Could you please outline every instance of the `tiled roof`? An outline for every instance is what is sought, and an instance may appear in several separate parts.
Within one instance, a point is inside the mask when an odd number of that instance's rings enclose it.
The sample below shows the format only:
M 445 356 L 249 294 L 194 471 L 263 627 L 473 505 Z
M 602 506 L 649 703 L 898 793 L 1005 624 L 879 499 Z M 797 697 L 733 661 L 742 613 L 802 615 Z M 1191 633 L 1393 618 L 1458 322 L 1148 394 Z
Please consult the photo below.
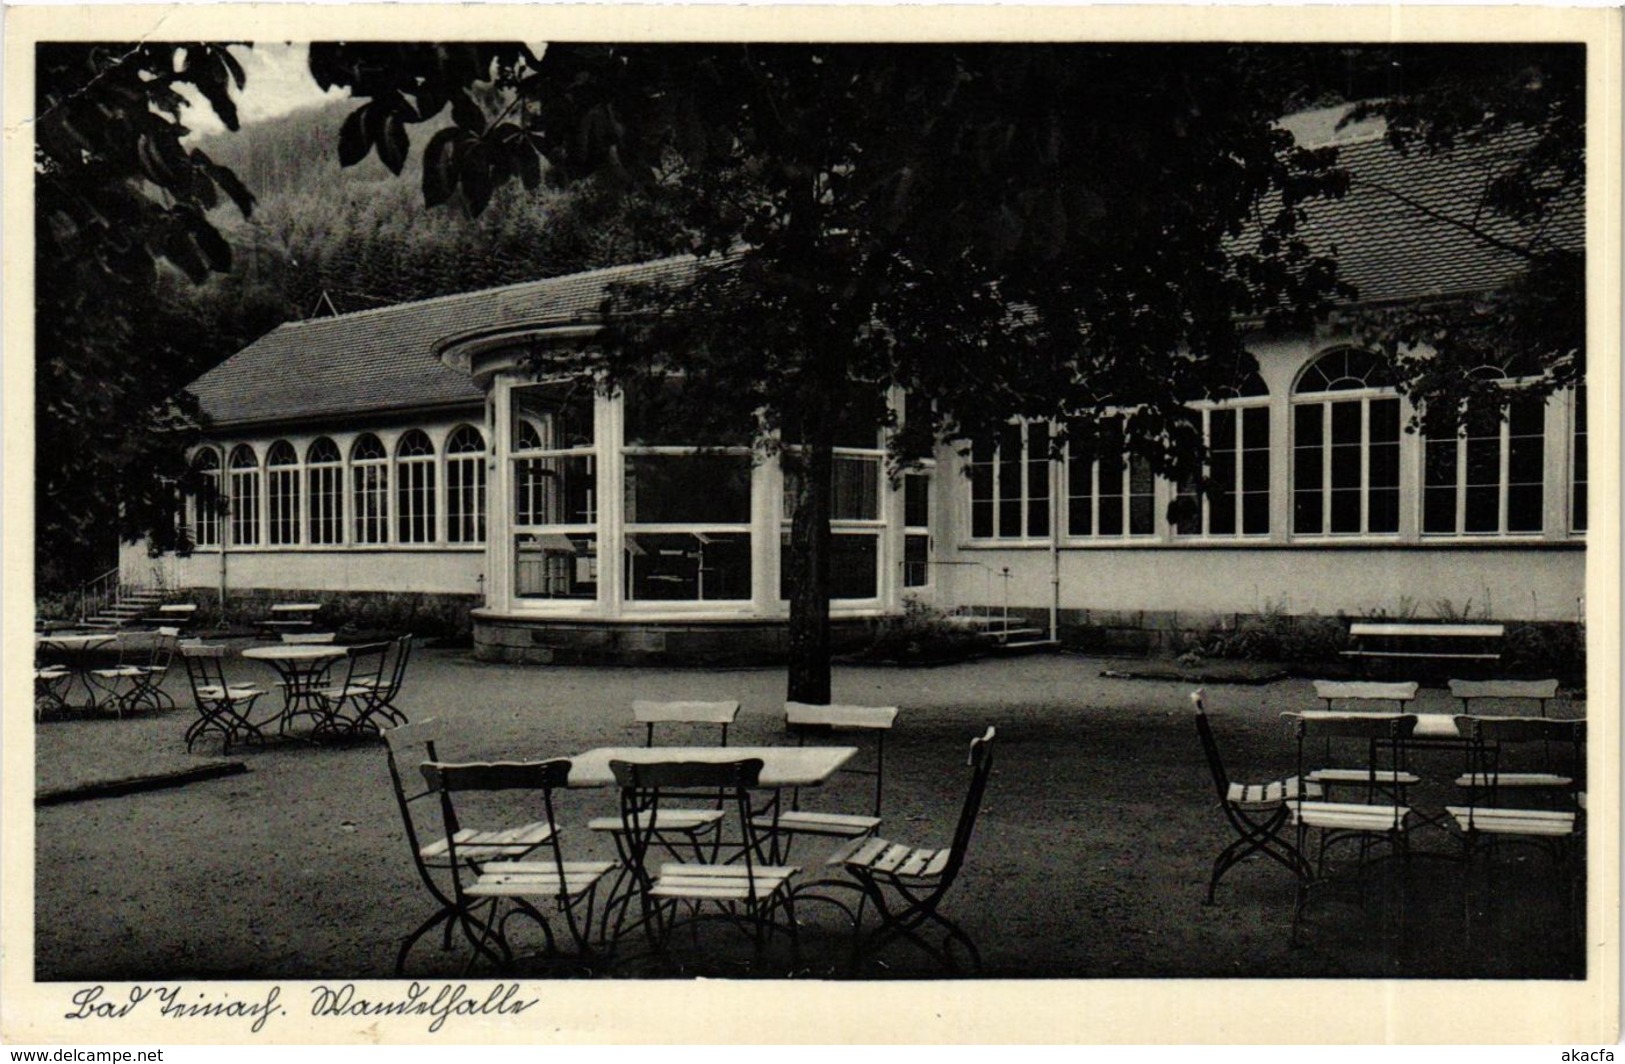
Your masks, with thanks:
M 1398 154 L 1368 125 L 1350 137 L 1333 135 L 1306 140 L 1337 144 L 1340 163 L 1352 176 L 1347 196 L 1338 201 L 1315 201 L 1308 206 L 1310 244 L 1320 251 L 1337 253 L 1341 276 L 1355 287 L 1360 303 L 1384 303 L 1490 290 L 1505 284 L 1525 263 L 1515 252 L 1500 248 L 1474 231 L 1515 246 L 1583 247 L 1583 197 L 1576 191 L 1538 233 L 1483 206 L 1482 199 L 1488 182 L 1531 137 L 1510 137 L 1488 146 L 1461 147 L 1447 155 Z
M 648 280 L 689 269 L 693 260 L 686 257 L 610 268 L 307 321 L 283 324 L 196 380 L 189 388 L 217 426 L 341 416 L 397 409 L 482 403 L 484 395 L 466 374 L 446 366 L 435 354 L 436 345 L 454 335 L 512 324 L 570 323 L 595 317 L 607 287 L 614 282 Z
M 351 415 L 400 409 L 479 403 L 483 395 L 466 374 L 444 365 L 434 350 L 448 338 L 509 325 L 566 323 L 593 319 L 609 284 L 674 276 L 692 268 L 694 259 L 683 257 L 599 270 L 281 326 L 198 379 L 191 387 L 206 413 L 220 426 Z M 1474 235 L 1468 225 L 1515 244 L 1528 244 L 1531 233 L 1479 205 L 1486 181 L 1511 150 L 1508 145 L 1462 149 L 1447 156 L 1399 155 L 1368 127 L 1337 131 L 1325 112 L 1284 122 L 1308 142 L 1336 142 L 1353 179 L 1348 195 L 1340 201 L 1317 201 L 1309 208 L 1311 245 L 1338 255 L 1343 278 L 1355 286 L 1359 302 L 1380 303 L 1487 290 L 1503 285 L 1521 265 L 1520 258 Z M 1583 247 L 1583 204 L 1578 196 L 1545 227 L 1540 239 L 1564 248 Z

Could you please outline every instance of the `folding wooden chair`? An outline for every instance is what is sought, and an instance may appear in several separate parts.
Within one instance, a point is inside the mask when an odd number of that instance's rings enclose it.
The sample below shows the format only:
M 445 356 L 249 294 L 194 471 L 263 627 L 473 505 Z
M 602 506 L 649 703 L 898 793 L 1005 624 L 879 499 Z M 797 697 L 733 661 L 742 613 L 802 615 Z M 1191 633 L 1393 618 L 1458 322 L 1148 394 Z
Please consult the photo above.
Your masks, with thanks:
M 802 809 L 800 788 L 792 789 L 789 810 L 774 809 L 753 819 L 757 832 L 770 833 L 771 859 L 775 864 L 787 860 L 791 842 L 799 835 L 849 840 L 874 834 L 881 822 L 885 738 L 900 711 L 895 706 L 881 707 L 849 705 L 811 705 L 792 701 L 785 704 L 786 728 L 798 737 L 798 745 L 805 746 L 809 738 L 822 739 L 844 734 L 874 738 L 875 751 L 873 767 L 843 767 L 840 772 L 872 777 L 874 782 L 872 812 L 858 814 Z
M 1403 714 L 1410 702 L 1416 698 L 1420 686 L 1414 682 L 1328 681 L 1318 680 L 1312 682 L 1316 695 L 1324 704 L 1326 713 L 1334 712 L 1338 703 L 1342 703 L 1342 710 L 1351 715 L 1381 713 L 1388 702 L 1393 704 L 1395 712 Z M 1396 766 L 1374 772 L 1371 768 L 1378 740 L 1373 739 L 1366 758 L 1366 764 L 1356 767 L 1320 767 L 1310 774 L 1308 781 L 1318 784 L 1330 792 L 1335 788 L 1346 786 L 1377 789 L 1379 793 L 1390 795 L 1402 805 L 1408 797 L 1408 788 L 1421 782 L 1416 774 Z
M 1255 853 L 1261 853 L 1290 870 L 1300 882 L 1310 878 L 1312 871 L 1304 857 L 1285 836 L 1291 816 L 1290 806 L 1302 793 L 1306 798 L 1319 799 L 1324 796 L 1320 784 L 1303 782 L 1296 776 L 1264 783 L 1246 784 L 1229 779 L 1205 710 L 1205 691 L 1198 690 L 1190 695 L 1195 711 L 1196 728 L 1207 759 L 1220 808 L 1237 837 L 1226 846 L 1215 859 L 1207 890 L 1206 904 L 1213 904 L 1217 885 L 1228 870 Z
M 1559 684 L 1556 679 L 1534 680 L 1504 680 L 1472 681 L 1452 679 L 1448 682 L 1452 696 L 1461 701 L 1463 714 L 1474 715 L 1474 703 L 1532 701 L 1538 703 L 1540 717 L 1547 717 L 1547 704 L 1557 697 Z
M 828 866 L 841 868 L 851 875 L 879 917 L 879 923 L 865 935 L 859 919 L 854 921 L 853 961 L 876 952 L 897 939 L 908 940 L 952 970 L 958 970 L 950 945 L 958 941 L 970 955 L 974 970 L 981 969 L 981 957 L 975 945 L 960 927 L 941 913 L 940 906 L 962 869 L 993 764 L 992 746 L 997 730 L 990 726 L 983 735 L 971 741 L 969 751 L 970 781 L 952 840 L 946 848 L 912 847 L 877 837 L 857 838 L 829 859 Z M 930 923 L 946 932 L 941 949 L 935 946 L 920 933 Z
M 327 733 L 340 733 L 349 737 L 367 733 L 375 734 L 381 729 L 376 719 L 379 693 L 384 687 L 386 658 L 391 645 L 387 641 L 349 647 L 345 657 L 345 677 L 338 685 L 316 688 L 315 695 L 322 708 L 322 715 L 312 730 L 312 737 Z
M 624 917 L 633 893 L 641 900 L 641 924 L 654 950 L 663 951 L 677 923 L 679 903 L 688 903 L 691 920 L 720 917 L 748 931 L 759 950 L 777 925 L 775 913 L 784 909 L 784 925 L 794 944 L 796 928 L 792 907 L 791 882 L 799 868 L 760 863 L 760 844 L 752 825 L 749 790 L 757 785 L 764 762 L 755 758 L 727 762 L 661 762 L 637 764 L 611 760 L 610 767 L 620 788 L 620 814 L 627 866 L 634 880 L 634 890 L 610 903 L 621 911 L 616 921 L 616 938 L 625 931 Z M 737 823 L 742 843 L 738 859 L 724 863 L 696 858 L 655 864 L 656 852 L 669 850 L 663 834 L 667 810 L 674 806 L 680 818 L 685 814 L 684 803 L 718 796 L 727 819 Z M 702 913 L 704 904 L 717 906 L 715 914 Z
M 439 907 L 404 940 L 397 957 L 396 973 L 402 975 L 409 952 L 420 938 L 444 922 L 445 926 L 444 948 L 449 948 L 456 908 L 448 878 L 451 871 L 450 842 L 438 829 L 421 833 L 418 820 L 420 803 L 438 796 L 437 790 L 424 784 L 410 790 L 408 780 L 417 781 L 422 777 L 415 767 L 423 763 L 438 760 L 437 745 L 444 735 L 444 724 L 437 718 L 400 726 L 384 731 L 390 776 L 414 864 L 421 881 Z M 550 820 L 541 820 L 501 829 L 480 829 L 461 827 L 460 856 L 475 866 L 490 860 L 523 858 L 550 839 L 554 829 Z
M 224 753 L 229 753 L 232 741 L 240 736 L 263 743 L 264 737 L 258 725 L 249 720 L 253 705 L 266 691 L 250 684 L 234 684 L 227 681 L 224 672 L 225 647 L 218 645 L 188 645 L 180 648 L 199 717 L 188 727 L 185 737 L 189 752 L 197 740 L 210 733 L 221 735 Z
M 122 654 L 120 663 L 116 668 L 96 670 L 96 675 L 116 689 L 115 702 L 118 714 L 144 706 L 157 710 L 174 707 L 173 699 L 160 688 L 168 673 L 179 642 L 180 629 L 176 627 L 161 627 L 154 632 L 149 646 L 141 649 L 132 643 L 131 650 Z
M 453 885 L 452 912 L 448 915 L 474 948 L 469 964 L 482 955 L 503 969 L 515 959 L 507 924 L 516 914 L 529 918 L 542 929 L 548 954 L 559 954 L 558 943 L 548 919 L 535 903 L 551 903 L 565 919 L 578 954 L 585 953 L 597 886 L 614 866 L 604 861 L 565 862 L 556 827 L 547 832 L 543 856 L 527 860 L 476 860 L 489 851 L 488 845 L 472 840 L 460 823 L 457 804 L 470 793 L 524 791 L 539 797 L 546 825 L 557 825 L 552 794 L 567 785 L 570 763 L 566 758 L 540 762 L 425 763 L 419 767 L 427 784 L 440 795 L 447 848 L 445 854 Z
M 1463 858 L 1468 872 L 1463 878 L 1464 927 L 1470 942 L 1474 901 L 1472 881 L 1474 856 L 1484 852 L 1484 899 L 1496 898 L 1494 850 L 1500 843 L 1518 843 L 1546 850 L 1561 881 L 1574 861 L 1581 820 L 1586 721 L 1523 717 L 1487 717 L 1464 715 L 1456 718 L 1458 730 L 1469 739 L 1470 762 L 1466 790 L 1467 804 L 1447 806 L 1447 812 L 1462 833 Z M 1539 744 L 1542 772 L 1510 773 L 1501 769 L 1513 749 L 1532 748 Z M 1570 921 L 1576 920 L 1575 899 L 1563 892 Z
M 1313 829 L 1319 836 L 1313 876 L 1299 880 L 1290 941 L 1297 945 L 1303 916 L 1312 888 L 1333 880 L 1326 872 L 1328 849 L 1335 845 L 1351 841 L 1359 844 L 1354 874 L 1362 880 L 1370 866 L 1370 850 L 1375 843 L 1388 843 L 1392 854 L 1403 856 L 1407 851 L 1410 808 L 1396 801 L 1381 800 L 1391 795 L 1392 780 L 1404 777 L 1405 743 L 1414 731 L 1418 719 L 1412 714 L 1310 712 L 1282 714 L 1292 725 L 1297 743 L 1297 778 L 1313 782 L 1318 774 L 1308 770 L 1306 747 L 1311 739 L 1359 741 L 1367 746 L 1363 802 L 1335 802 L 1312 799 L 1305 787 L 1288 804 L 1290 818 L 1296 829 L 1296 848 L 1300 854 L 1308 854 L 1307 835 Z M 1404 933 L 1404 891 L 1398 891 L 1396 926 Z

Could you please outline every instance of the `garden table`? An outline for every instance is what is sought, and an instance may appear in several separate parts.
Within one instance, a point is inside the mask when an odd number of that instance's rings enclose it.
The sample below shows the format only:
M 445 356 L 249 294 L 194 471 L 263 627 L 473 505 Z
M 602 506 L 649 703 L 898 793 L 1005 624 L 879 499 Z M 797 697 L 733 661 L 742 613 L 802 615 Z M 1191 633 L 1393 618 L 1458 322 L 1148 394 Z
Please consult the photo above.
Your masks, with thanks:
M 598 747 L 571 756 L 570 788 L 611 786 L 615 783 L 610 761 L 641 763 L 684 762 L 708 762 L 715 763 L 760 759 L 763 763 L 757 786 L 762 789 L 821 785 L 858 752 L 856 747 L 707 746 L 703 747 L 664 746 L 660 747 Z
M 75 680 L 83 687 L 89 699 L 85 706 L 92 711 L 99 708 L 100 703 L 92 676 L 93 654 L 116 640 L 118 636 L 109 634 L 79 634 L 57 635 L 36 635 L 36 653 L 55 656 L 70 672 L 62 701 L 64 707 L 71 704 L 65 694 L 72 691 Z
M 279 674 L 285 702 L 279 720 L 279 730 L 285 733 L 294 716 L 306 714 L 316 718 L 318 731 L 328 722 L 328 711 L 319 693 L 333 663 L 347 655 L 347 647 L 324 644 L 277 644 L 246 648 L 241 655 L 246 659 L 265 662 Z

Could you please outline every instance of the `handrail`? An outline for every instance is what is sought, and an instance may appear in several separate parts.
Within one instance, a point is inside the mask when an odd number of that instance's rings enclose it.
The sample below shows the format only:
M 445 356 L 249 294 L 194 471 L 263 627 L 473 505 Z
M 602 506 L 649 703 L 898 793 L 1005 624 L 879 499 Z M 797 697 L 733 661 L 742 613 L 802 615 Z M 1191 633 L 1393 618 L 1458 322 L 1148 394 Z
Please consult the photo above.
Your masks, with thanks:
M 995 575 L 1003 579 L 1003 600 L 999 619 L 1000 623 L 999 639 L 1001 643 L 1007 638 L 1010 626 L 1009 619 L 1009 583 L 1012 575 L 1008 566 L 997 569 L 983 562 L 974 560 L 950 560 L 928 559 L 928 564 L 940 566 L 974 566 L 984 570 L 984 596 L 983 617 L 990 622 L 994 620 L 994 609 L 991 592 L 991 580 Z
M 120 569 L 116 566 L 111 569 L 81 584 L 80 591 L 80 621 L 93 615 L 88 606 L 93 599 L 96 603 L 98 613 L 111 593 L 116 594 Z

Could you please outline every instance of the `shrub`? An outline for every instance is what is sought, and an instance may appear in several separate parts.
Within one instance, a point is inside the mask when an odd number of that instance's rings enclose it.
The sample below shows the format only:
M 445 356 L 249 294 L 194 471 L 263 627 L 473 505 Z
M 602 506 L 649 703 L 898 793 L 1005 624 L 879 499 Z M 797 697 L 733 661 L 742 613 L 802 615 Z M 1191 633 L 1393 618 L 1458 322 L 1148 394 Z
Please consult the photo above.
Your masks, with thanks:
M 1502 662 L 1508 671 L 1561 679 L 1571 683 L 1584 683 L 1586 663 L 1586 651 L 1583 626 L 1564 622 L 1532 622 L 1509 627 L 1505 634 L 1502 652 Z
M 974 631 L 954 622 L 947 612 L 910 598 L 906 600 L 903 617 L 885 623 L 864 655 L 871 659 L 904 663 L 939 663 L 964 660 L 977 652 L 982 642 Z

